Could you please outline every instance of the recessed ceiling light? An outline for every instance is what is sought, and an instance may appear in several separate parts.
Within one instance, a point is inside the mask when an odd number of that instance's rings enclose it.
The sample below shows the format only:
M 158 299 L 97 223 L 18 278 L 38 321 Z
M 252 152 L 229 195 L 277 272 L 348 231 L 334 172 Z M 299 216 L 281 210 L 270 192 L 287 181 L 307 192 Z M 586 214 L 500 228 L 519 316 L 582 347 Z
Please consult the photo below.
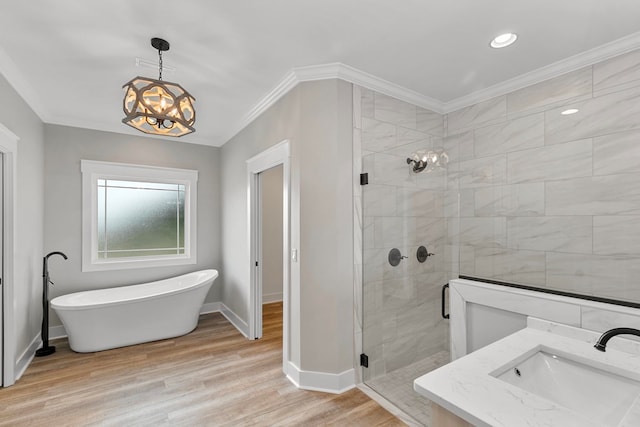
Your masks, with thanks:
M 518 37 L 516 33 L 505 33 L 495 37 L 490 43 L 491 48 L 503 48 L 508 46 L 514 43 Z
M 576 113 L 580 110 L 573 108 L 572 109 L 568 109 L 561 112 L 562 115 L 571 115 Z

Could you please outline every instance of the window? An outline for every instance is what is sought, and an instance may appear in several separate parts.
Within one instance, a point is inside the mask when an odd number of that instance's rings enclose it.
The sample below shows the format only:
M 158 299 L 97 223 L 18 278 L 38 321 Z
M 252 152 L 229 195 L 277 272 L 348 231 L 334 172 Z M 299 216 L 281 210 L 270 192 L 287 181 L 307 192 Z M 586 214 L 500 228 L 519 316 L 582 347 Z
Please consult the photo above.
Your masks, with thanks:
M 191 264 L 196 264 L 196 213 L 197 171 L 82 160 L 81 165 L 83 181 L 83 271 L 89 271 Z

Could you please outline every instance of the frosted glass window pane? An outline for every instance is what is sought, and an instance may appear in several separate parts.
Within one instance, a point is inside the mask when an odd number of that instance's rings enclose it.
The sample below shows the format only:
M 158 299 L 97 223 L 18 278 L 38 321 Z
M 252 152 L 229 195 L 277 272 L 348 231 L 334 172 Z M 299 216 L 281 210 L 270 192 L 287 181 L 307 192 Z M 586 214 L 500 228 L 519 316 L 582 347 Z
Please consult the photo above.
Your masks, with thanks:
M 179 232 L 178 247 L 183 249 L 180 253 L 184 253 L 184 236 L 185 228 L 184 230 L 185 218 L 185 186 L 181 185 L 178 194 L 178 202 L 179 206 L 178 217 L 178 228 Z
M 100 258 L 104 258 L 104 252 L 106 249 L 105 207 L 105 202 L 106 192 L 104 186 L 104 180 L 98 180 L 98 185 L 99 183 L 97 195 L 98 213 L 97 223 L 98 239 L 98 253 Z M 99 185 L 102 181 L 102 186 Z
M 116 258 L 184 254 L 184 185 L 128 181 L 106 180 L 103 186 L 98 188 L 99 199 L 98 206 L 98 222 L 104 223 L 101 239 L 99 226 L 99 241 L 98 254 L 99 258 Z

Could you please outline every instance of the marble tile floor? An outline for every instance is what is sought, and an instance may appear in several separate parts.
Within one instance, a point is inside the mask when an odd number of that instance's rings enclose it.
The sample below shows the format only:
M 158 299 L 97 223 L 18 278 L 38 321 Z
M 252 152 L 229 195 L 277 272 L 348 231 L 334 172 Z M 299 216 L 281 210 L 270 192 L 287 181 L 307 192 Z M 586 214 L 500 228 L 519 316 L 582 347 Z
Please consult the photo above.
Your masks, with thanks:
M 421 425 L 430 427 L 431 411 L 430 401 L 423 397 L 413 390 L 413 381 L 418 377 L 449 363 L 450 359 L 449 351 L 441 351 L 431 356 L 414 363 L 403 368 L 398 369 L 385 375 L 365 382 L 369 387 L 382 396 Z

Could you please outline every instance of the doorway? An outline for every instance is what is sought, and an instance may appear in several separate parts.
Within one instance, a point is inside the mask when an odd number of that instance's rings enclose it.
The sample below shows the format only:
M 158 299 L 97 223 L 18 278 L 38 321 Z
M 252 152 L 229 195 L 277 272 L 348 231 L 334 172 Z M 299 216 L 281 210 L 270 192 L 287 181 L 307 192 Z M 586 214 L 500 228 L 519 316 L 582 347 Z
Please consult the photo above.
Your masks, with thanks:
M 257 231 L 260 250 L 260 256 L 258 260 L 259 267 L 258 272 L 260 276 L 259 281 L 262 286 L 262 304 L 281 302 L 283 298 L 283 194 L 283 166 L 279 165 L 258 174 L 258 190 L 260 202 L 258 215 L 260 223 Z
M 249 320 L 249 339 L 258 339 L 262 337 L 262 305 L 266 298 L 273 297 L 275 287 L 265 290 L 263 280 L 268 277 L 270 281 L 274 280 L 282 284 L 278 287 L 282 293 L 282 311 L 283 369 L 286 373 L 289 359 L 290 335 L 290 302 L 289 298 L 291 282 L 290 247 L 290 175 L 289 140 L 284 140 L 247 161 L 249 236 L 250 259 Z M 262 200 L 261 193 L 267 190 L 264 186 L 272 173 L 277 175 L 278 167 L 281 171 L 281 178 L 279 184 L 281 199 L 280 215 L 282 228 L 278 233 L 281 239 L 281 245 L 276 245 L 282 257 L 275 257 L 276 261 L 268 253 L 267 260 L 272 270 L 265 275 L 263 243 L 264 237 L 273 238 L 273 234 L 264 232 L 261 204 Z M 273 279 L 272 274 L 273 270 L 281 272 L 282 278 Z M 278 184 L 273 185 L 269 180 L 269 190 L 278 191 Z M 281 269 L 273 268 L 272 262 L 281 262 Z
M 14 200 L 16 180 L 16 158 L 18 137 L 7 128 L 0 124 L 0 254 L 0 386 L 5 387 L 14 384 L 16 359 L 15 354 L 14 299 L 13 279 L 14 271 L 14 223 L 15 211 Z

